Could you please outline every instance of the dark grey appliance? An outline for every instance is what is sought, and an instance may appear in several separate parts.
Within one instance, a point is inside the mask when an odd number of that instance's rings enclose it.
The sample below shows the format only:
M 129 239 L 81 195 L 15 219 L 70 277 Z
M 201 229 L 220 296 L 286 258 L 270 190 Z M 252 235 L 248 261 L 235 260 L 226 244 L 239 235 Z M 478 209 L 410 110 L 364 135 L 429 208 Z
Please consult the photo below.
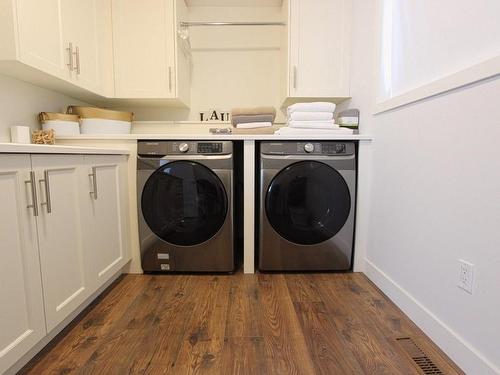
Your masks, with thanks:
M 356 148 L 354 142 L 306 142 L 286 141 L 284 142 L 262 142 L 260 148 L 260 194 L 259 257 L 258 261 L 260 270 L 269 271 L 313 271 L 328 270 L 345 271 L 351 269 L 353 251 L 356 178 Z
M 233 142 L 193 141 L 138 141 L 137 177 L 140 244 L 142 267 L 145 272 L 232 272 L 234 267 L 233 220 Z

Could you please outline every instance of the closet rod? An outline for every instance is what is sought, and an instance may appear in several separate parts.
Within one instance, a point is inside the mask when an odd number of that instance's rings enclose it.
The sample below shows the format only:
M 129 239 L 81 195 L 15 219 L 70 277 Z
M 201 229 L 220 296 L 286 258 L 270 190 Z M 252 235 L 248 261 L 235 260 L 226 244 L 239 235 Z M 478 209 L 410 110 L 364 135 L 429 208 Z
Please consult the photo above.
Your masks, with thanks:
M 180 22 L 181 27 L 200 26 L 284 26 L 287 24 L 283 22 L 207 22 L 192 21 L 188 22 Z

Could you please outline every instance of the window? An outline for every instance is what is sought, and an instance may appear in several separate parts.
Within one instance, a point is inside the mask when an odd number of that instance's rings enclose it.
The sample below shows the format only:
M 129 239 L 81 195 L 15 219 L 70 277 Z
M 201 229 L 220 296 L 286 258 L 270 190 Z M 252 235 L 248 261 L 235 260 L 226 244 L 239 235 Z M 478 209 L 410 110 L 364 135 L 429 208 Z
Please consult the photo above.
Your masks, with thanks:
M 500 0 L 480 0 L 476 1 L 462 0 L 382 0 L 382 20 L 380 52 L 381 79 L 379 97 L 382 101 L 400 97 L 400 105 L 445 91 L 500 73 L 500 23 L 498 19 L 500 12 Z M 477 70 L 477 74 L 459 75 L 473 67 L 477 67 L 486 62 L 487 66 Z M 399 101 L 393 101 L 395 107 Z

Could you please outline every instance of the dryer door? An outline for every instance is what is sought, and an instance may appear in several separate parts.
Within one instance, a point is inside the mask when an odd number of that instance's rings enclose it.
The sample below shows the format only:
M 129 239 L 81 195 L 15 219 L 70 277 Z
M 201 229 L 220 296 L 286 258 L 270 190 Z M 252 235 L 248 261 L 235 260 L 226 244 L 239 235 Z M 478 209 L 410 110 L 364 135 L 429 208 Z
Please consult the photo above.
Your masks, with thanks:
M 323 163 L 315 161 L 301 161 L 290 165 L 278 173 L 271 181 L 266 194 L 265 207 L 268 221 L 277 233 L 285 239 L 296 244 L 307 245 L 317 244 L 332 238 L 344 225 L 348 218 L 351 207 L 351 198 L 347 184 L 338 171 Z
M 188 161 L 174 161 L 166 164 L 157 169 L 148 179 L 143 189 L 141 200 L 142 213 L 149 228 L 160 238 L 169 243 L 180 246 L 192 246 L 205 242 L 214 236 L 224 224 L 228 210 L 228 199 L 223 183 L 213 171 L 199 163 Z

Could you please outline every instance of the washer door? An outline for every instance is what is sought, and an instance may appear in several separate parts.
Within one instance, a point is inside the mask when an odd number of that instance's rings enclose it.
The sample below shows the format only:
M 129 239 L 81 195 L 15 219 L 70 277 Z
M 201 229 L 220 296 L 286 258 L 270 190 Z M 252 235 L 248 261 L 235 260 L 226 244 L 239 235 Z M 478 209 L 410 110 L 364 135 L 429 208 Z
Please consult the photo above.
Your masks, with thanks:
M 223 183 L 215 173 L 208 168 L 198 163 L 190 161 L 175 161 L 166 164 L 157 169 L 148 179 L 143 189 L 141 200 L 142 213 L 149 228 L 161 239 L 172 244 L 182 246 L 192 246 L 205 242 L 214 236 L 224 224 L 228 210 L 228 199 Z
M 268 188 L 265 201 L 265 207 L 268 221 L 277 233 L 285 239 L 296 244 L 307 245 L 317 244 L 332 238 L 344 225 L 349 215 L 351 207 L 351 198 L 347 184 L 338 171 L 323 163 L 315 161 L 302 161 L 290 165 L 278 173 L 271 181 Z

